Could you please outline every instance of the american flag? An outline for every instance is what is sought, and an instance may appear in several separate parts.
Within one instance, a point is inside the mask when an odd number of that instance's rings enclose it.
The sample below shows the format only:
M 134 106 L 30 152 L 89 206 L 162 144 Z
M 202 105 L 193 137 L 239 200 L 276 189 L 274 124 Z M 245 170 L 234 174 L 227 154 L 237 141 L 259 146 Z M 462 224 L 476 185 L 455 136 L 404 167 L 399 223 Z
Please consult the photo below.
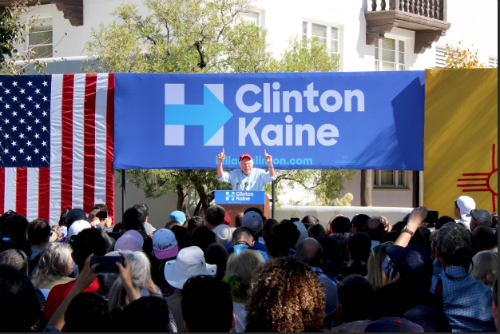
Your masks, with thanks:
M 39 217 L 49 220 L 51 224 L 57 224 L 61 213 L 64 209 L 81 208 L 88 213 L 95 203 L 105 203 L 108 207 L 109 214 L 114 220 L 114 186 L 113 163 L 114 113 L 114 74 L 64 74 L 66 75 L 0 76 L 0 214 L 11 209 L 26 217 L 30 221 Z

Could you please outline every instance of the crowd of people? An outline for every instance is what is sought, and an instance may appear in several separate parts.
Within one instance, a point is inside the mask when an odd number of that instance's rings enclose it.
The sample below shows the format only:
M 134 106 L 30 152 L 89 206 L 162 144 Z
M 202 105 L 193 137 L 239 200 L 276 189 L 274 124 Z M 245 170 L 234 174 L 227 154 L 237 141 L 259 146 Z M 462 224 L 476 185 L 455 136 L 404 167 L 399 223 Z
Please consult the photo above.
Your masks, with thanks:
M 122 222 L 113 222 L 104 204 L 96 204 L 89 213 L 77 208 L 63 210 L 58 225 L 51 226 L 44 218 L 31 221 L 13 211 L 6 212 L 0 218 L 0 331 L 72 332 L 76 331 L 195 332 L 497 332 L 498 284 L 497 214 L 476 208 L 473 198 L 462 196 L 455 201 L 455 217 L 442 216 L 434 222 L 427 219 L 428 209 L 419 206 L 400 221 L 391 223 L 384 217 L 370 217 L 361 213 L 351 218 L 338 214 L 323 224 L 314 216 L 277 220 L 265 217 L 258 208 L 250 208 L 231 218 L 220 205 L 208 207 L 205 217 L 188 217 L 181 211 L 172 211 L 163 228 L 156 229 L 149 221 L 149 207 L 145 204 L 137 204 L 125 211 Z

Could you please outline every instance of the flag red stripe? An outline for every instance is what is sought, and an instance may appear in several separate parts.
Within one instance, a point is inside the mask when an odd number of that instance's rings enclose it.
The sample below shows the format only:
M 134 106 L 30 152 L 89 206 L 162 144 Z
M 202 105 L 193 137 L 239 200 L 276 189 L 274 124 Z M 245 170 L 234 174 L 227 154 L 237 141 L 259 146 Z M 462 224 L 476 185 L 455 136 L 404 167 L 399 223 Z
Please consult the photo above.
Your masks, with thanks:
M 463 189 L 462 192 L 482 192 L 489 191 L 488 189 Z
M 111 217 L 113 222 L 115 222 L 114 201 L 114 176 L 113 171 L 114 148 L 113 144 L 114 140 L 114 102 L 115 80 L 114 73 L 110 73 L 108 77 L 107 111 L 106 132 L 107 136 L 106 143 L 106 204 L 108 207 L 108 212 Z
M 50 168 L 39 168 L 39 175 L 38 198 L 38 217 L 48 220 L 50 219 L 50 209 L 49 211 L 50 205 Z
M 27 189 L 28 181 L 27 168 L 17 168 L 16 187 L 16 212 L 21 215 L 26 216 L 27 214 Z
M 469 184 L 457 185 L 457 187 L 472 187 L 485 186 L 486 188 L 487 184 L 483 184 L 480 183 L 476 184 Z
M 89 212 L 94 204 L 95 176 L 95 114 L 96 100 L 97 78 L 97 74 L 87 74 L 86 77 L 85 91 L 84 106 L 84 122 L 85 126 L 84 139 L 84 175 L 83 179 L 84 183 L 83 192 L 83 208 L 85 212 Z
M 4 204 L 5 206 L 5 170 L 4 168 L 0 168 L 0 214 L 3 214 L 5 211 Z
M 62 127 L 61 131 L 62 135 L 61 170 L 61 211 L 66 208 L 72 208 L 72 195 L 73 153 L 73 104 L 74 82 L 74 74 L 65 74 L 63 77 L 62 100 Z

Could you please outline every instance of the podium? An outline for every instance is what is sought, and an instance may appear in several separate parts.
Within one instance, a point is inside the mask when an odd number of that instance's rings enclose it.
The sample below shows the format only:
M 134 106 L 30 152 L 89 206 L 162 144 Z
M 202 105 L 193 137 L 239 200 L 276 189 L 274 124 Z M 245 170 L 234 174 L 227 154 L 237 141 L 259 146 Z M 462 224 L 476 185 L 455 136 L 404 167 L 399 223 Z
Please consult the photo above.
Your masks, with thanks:
M 231 190 L 215 190 L 214 197 L 214 201 L 216 205 L 220 205 L 231 218 L 231 227 L 234 227 L 234 219 L 238 213 L 243 212 L 247 209 L 253 207 L 260 209 L 266 218 L 270 218 L 270 205 L 269 200 L 265 194 L 265 191 L 251 191 L 239 190 L 235 191 Z

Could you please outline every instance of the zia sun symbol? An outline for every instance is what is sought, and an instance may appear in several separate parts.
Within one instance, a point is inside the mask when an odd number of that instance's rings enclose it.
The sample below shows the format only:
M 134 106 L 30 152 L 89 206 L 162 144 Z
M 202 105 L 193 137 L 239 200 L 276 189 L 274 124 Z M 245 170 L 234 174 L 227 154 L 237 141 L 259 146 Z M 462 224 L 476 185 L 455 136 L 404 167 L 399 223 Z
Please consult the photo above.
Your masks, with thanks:
M 457 187 L 462 188 L 466 188 L 461 191 L 464 192 L 490 192 L 492 195 L 492 202 L 493 212 L 497 212 L 496 204 L 496 200 L 498 193 L 493 189 L 497 189 L 498 181 L 497 175 L 498 167 L 495 167 L 495 144 L 493 144 L 492 149 L 492 170 L 488 173 L 463 173 L 462 176 L 464 178 L 457 179 L 458 182 Z

